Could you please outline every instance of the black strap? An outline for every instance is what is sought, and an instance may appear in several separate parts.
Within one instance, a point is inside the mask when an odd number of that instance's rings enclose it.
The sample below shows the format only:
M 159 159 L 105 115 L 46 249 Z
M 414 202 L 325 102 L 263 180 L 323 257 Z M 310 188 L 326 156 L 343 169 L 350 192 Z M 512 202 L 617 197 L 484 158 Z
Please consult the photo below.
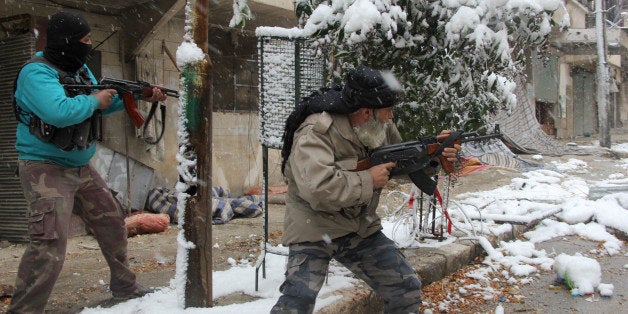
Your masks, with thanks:
M 60 84 L 66 77 L 70 77 L 69 73 L 62 70 L 44 57 L 42 56 L 34 56 L 20 67 L 14 80 L 12 97 L 13 109 L 15 117 L 17 121 L 22 123 L 27 124 L 22 118 L 23 110 L 19 107 L 15 98 L 15 94 L 17 87 L 17 83 L 21 70 L 27 65 L 31 63 L 42 63 L 54 69 L 58 73 Z
M 11 93 L 14 114 L 17 121 L 25 124 L 29 124 L 22 120 L 22 116 L 23 110 L 18 106 L 15 98 L 15 94 L 17 87 L 17 83 L 21 70 L 27 65 L 34 62 L 39 62 L 44 63 L 52 67 L 61 75 L 60 70 L 49 62 L 44 58 L 40 56 L 35 56 L 23 64 L 19 69 L 15 77 L 14 81 L 12 95 Z
M 143 126 L 142 137 L 143 137 L 145 142 L 149 144 L 156 144 L 162 139 L 165 129 L 166 112 L 166 108 L 165 105 L 161 104 L 160 107 L 161 114 L 162 118 L 161 129 L 159 136 L 153 141 L 148 140 L 146 136 L 146 133 L 147 127 L 152 118 L 154 117 L 158 102 L 152 102 L 151 107 L 148 115 Z
M 12 96 L 13 111 L 16 119 L 19 123 L 20 122 L 24 124 L 28 124 L 21 118 L 22 113 L 22 109 L 18 106 L 16 101 L 15 96 L 17 82 L 21 68 L 20 69 L 14 80 L 13 89 L 11 96 Z

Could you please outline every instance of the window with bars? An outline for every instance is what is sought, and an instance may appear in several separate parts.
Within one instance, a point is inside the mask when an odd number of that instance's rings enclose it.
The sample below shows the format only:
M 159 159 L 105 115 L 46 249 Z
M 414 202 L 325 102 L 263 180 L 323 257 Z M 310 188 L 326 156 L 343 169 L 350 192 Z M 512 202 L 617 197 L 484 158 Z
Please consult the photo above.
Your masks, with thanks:
M 259 74 L 257 64 L 257 38 L 251 33 L 238 30 L 215 27 L 209 29 L 209 53 L 212 63 L 213 84 L 212 82 L 213 111 L 244 112 L 258 111 L 258 96 Z

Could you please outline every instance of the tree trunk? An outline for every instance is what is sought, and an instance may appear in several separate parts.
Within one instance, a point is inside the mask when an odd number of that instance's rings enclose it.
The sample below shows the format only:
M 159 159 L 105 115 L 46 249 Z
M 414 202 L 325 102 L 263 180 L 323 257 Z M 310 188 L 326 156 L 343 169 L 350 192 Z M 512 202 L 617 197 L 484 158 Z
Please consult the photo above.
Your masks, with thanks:
M 212 284 L 212 202 L 211 194 L 212 188 L 211 177 L 212 153 L 212 130 L 211 126 L 212 116 L 211 86 L 212 84 L 211 63 L 207 56 L 208 38 L 208 12 L 209 0 L 188 0 L 190 10 L 186 10 L 186 26 L 191 21 L 192 39 L 205 55 L 205 60 L 194 65 L 186 66 L 183 71 L 183 79 L 186 92 L 185 115 L 187 119 L 185 127 L 190 138 L 185 151 L 191 155 L 195 155 L 196 173 L 195 191 L 187 199 L 184 218 L 184 234 L 187 241 L 193 243 L 194 247 L 187 250 L 187 264 L 185 288 L 185 308 L 192 307 L 213 307 Z M 192 17 L 187 16 L 191 12 Z

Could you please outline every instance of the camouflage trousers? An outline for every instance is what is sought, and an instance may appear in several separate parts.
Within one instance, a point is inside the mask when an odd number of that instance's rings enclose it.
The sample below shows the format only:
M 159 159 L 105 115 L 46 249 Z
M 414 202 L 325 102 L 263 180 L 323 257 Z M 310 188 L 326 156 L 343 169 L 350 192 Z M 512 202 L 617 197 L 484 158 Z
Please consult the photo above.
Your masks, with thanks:
M 130 292 L 137 288 L 135 274 L 128 268 L 127 251 L 127 233 L 122 212 L 103 179 L 91 166 L 70 168 L 44 162 L 19 160 L 18 164 L 21 183 L 28 206 L 28 232 L 30 241 L 20 262 L 17 275 L 15 292 L 8 313 L 43 313 L 48 299 L 64 263 L 66 252 L 71 213 L 79 215 L 97 240 L 110 269 L 110 290 L 118 292 Z
M 294 244 L 289 246 L 289 253 L 284 282 L 280 287 L 282 295 L 272 309 L 270 313 L 312 313 L 317 295 L 324 281 L 330 260 L 334 258 L 363 280 L 379 295 L 384 299 L 384 313 L 418 313 L 421 302 L 421 283 L 417 274 L 393 242 L 380 231 L 366 238 L 361 238 L 356 233 L 332 240 L 330 244 L 324 241 Z

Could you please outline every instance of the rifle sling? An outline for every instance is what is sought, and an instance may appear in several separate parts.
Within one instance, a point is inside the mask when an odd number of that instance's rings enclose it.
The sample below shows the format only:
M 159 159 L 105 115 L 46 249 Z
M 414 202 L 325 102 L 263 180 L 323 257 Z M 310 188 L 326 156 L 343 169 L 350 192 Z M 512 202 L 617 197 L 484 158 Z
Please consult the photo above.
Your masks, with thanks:
M 152 118 L 154 117 L 158 102 L 153 102 L 150 109 L 143 127 L 142 136 L 143 137 L 145 142 L 149 144 L 155 144 L 159 142 L 162 138 L 165 130 L 166 110 L 165 106 L 162 104 L 160 107 L 161 114 L 162 118 L 161 129 L 159 136 L 153 141 L 148 140 L 146 137 L 146 133 L 147 127 Z

